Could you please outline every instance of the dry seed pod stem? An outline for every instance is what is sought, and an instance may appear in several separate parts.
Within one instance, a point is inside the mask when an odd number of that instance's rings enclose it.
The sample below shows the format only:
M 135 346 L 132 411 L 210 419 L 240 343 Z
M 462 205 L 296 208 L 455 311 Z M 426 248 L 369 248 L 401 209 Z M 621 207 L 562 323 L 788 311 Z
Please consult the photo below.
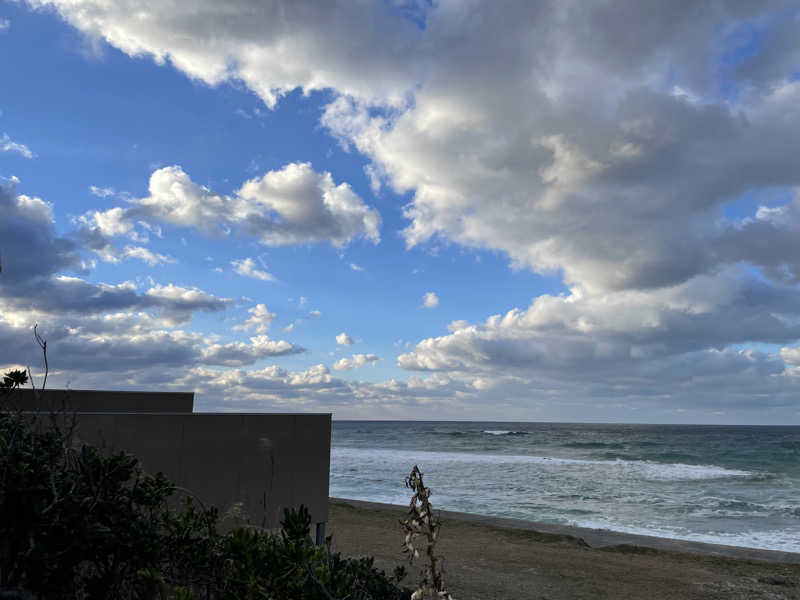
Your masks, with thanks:
M 446 600 L 455 600 L 450 593 L 446 591 L 444 580 L 444 571 L 441 565 L 441 559 L 435 555 L 435 545 L 438 537 L 440 522 L 436 517 L 429 499 L 432 491 L 424 486 L 422 473 L 416 464 L 405 481 L 405 485 L 413 491 L 406 520 L 401 522 L 404 534 L 404 552 L 409 553 L 409 563 L 420 556 L 419 546 L 414 547 L 418 537 L 424 535 L 425 553 L 428 558 L 428 563 L 422 571 L 422 578 L 418 587 L 411 596 L 412 600 L 423 600 L 426 596 Z

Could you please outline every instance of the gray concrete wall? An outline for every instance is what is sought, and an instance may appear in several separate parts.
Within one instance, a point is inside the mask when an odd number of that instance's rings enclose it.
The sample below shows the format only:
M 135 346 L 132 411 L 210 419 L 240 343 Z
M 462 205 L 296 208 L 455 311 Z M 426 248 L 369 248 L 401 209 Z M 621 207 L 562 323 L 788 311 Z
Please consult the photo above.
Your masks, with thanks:
M 86 412 L 174 412 L 189 413 L 193 412 L 194 392 L 101 391 L 95 390 L 75 390 L 53 389 L 41 391 L 36 394 L 30 388 L 17 390 L 8 400 L 15 406 L 27 410 L 68 410 Z
M 26 411 L 55 410 L 65 418 L 75 413 L 77 420 L 76 436 L 82 442 L 102 447 L 110 452 L 125 451 L 138 457 L 144 470 L 152 474 L 161 471 L 177 485 L 190 491 L 205 504 L 216 506 L 222 515 L 233 506 L 240 502 L 251 524 L 271 528 L 279 526 L 284 509 L 306 504 L 312 516 L 312 536 L 316 534 L 314 524 L 327 521 L 330 456 L 331 414 L 192 413 L 194 393 L 127 392 L 72 390 L 47 390 L 37 398 L 28 388 L 12 395 L 8 408 L 20 408 Z
M 244 508 L 251 524 L 271 528 L 278 526 L 284 509 L 306 504 L 312 516 L 312 537 L 315 533 L 313 524 L 327 521 L 328 516 L 331 416 L 327 414 L 238 414 L 120 413 L 112 414 L 78 413 L 77 437 L 83 442 L 104 447 L 109 451 L 125 450 L 137 456 L 146 472 L 153 473 L 161 471 L 179 486 L 189 490 L 206 504 L 218 506 L 222 515 L 238 502 Z

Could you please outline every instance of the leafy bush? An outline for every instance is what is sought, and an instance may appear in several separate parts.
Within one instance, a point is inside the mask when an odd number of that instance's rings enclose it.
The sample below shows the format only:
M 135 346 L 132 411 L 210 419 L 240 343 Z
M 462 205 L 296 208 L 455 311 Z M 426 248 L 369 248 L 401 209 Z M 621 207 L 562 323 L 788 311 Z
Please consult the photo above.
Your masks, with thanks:
M 50 415 L 5 412 L 0 415 L 0 586 L 25 589 L 47 598 L 83 598 L 124 597 L 123 590 L 137 590 L 138 571 L 159 565 L 164 555 L 164 523 L 169 513 L 166 503 L 175 488 L 162 474 L 147 476 L 142 473 L 135 458 L 123 453 L 107 456 L 92 446 L 72 447 L 69 420 Z
M 196 505 L 190 496 L 179 502 L 176 487 L 162 474 L 150 475 L 143 473 L 136 458 L 124 453 L 108 455 L 91 446 L 76 444 L 73 438 L 74 422 L 68 415 L 30 414 L 0 408 L 0 599 L 41 599 L 278 600 L 408 600 L 412 592 L 398 585 L 404 573 L 401 567 L 391 578 L 374 567 L 372 558 L 347 559 L 332 551 L 330 536 L 323 547 L 316 547 L 309 538 L 311 518 L 305 506 L 286 511 L 280 534 L 239 527 L 224 535 L 218 532 L 218 510 Z M 0 383 L 0 402 L 27 382 L 27 375 L 20 371 L 8 373 Z

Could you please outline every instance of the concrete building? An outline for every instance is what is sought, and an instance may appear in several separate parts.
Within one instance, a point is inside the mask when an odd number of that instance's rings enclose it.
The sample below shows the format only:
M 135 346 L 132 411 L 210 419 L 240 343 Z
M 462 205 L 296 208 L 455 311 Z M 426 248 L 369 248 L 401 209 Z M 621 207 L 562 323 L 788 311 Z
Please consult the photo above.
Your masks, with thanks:
M 31 390 L 21 390 L 14 400 L 24 410 L 54 410 L 77 415 L 77 436 L 80 441 L 114 451 L 124 450 L 138 457 L 142 467 L 148 473 L 162 472 L 181 488 L 185 488 L 205 504 L 217 506 L 222 516 L 232 509 L 243 510 L 250 524 L 271 528 L 279 526 L 284 509 L 306 504 L 312 516 L 312 535 L 316 534 L 317 544 L 323 540 L 328 511 L 331 421 L 331 414 L 197 413 L 193 413 L 194 393 L 176 393 L 67 390 L 47 390 L 36 397 Z

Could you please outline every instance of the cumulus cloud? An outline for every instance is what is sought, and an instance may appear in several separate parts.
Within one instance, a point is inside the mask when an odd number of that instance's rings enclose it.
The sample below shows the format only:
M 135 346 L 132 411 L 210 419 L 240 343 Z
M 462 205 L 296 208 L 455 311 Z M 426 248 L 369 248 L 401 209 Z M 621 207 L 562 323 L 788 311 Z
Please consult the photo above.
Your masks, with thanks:
M 786 404 L 797 383 L 785 369 L 784 360 L 791 363 L 796 353 L 785 348 L 781 356 L 742 348 L 750 341 L 787 344 L 800 337 L 800 299 L 788 288 L 780 289 L 735 270 L 715 276 L 699 276 L 679 286 L 659 290 L 610 292 L 602 296 L 583 294 L 577 291 L 561 296 L 540 296 L 525 310 L 515 309 L 475 325 L 462 321 L 450 323 L 450 334 L 421 341 L 412 351 L 399 356 L 398 365 L 407 369 L 448 374 L 460 379 L 479 381 L 479 388 L 494 384 L 506 389 L 510 383 L 544 397 L 593 397 L 599 405 L 602 398 L 658 399 L 668 405 L 690 405 L 694 394 L 702 394 L 706 403 L 736 404 L 744 394 L 759 394 L 759 386 L 776 394 L 774 401 Z
M 6 19 L 0 19 L 0 32 L 7 31 L 10 27 L 10 20 Z
M 376 211 L 366 206 L 347 184 L 335 185 L 329 172 L 319 174 L 313 171 L 309 163 L 291 163 L 279 171 L 270 171 L 261 178 L 247 181 L 236 194 L 248 203 L 260 206 L 279 215 L 282 220 L 278 224 L 267 214 L 249 215 L 248 228 L 259 233 L 262 243 L 276 246 L 330 240 L 335 246 L 342 246 L 359 234 L 376 243 L 380 240 L 379 228 L 380 218 Z
M 148 196 L 131 200 L 129 205 L 91 213 L 86 218 L 106 236 L 129 234 L 137 220 L 152 225 L 163 224 L 193 228 L 211 236 L 226 236 L 232 232 L 255 239 L 268 246 L 329 242 L 336 247 L 343 247 L 356 237 L 363 237 L 377 244 L 380 240 L 380 216 L 376 210 L 367 206 L 347 183 L 336 184 L 329 172 L 316 173 L 309 163 L 290 163 L 281 169 L 268 172 L 261 177 L 247 181 L 232 195 L 220 194 L 196 183 L 177 165 L 156 170 L 150 177 Z
M 439 306 L 439 299 L 435 292 L 429 292 L 423 295 L 423 302 L 422 306 L 425 308 L 435 308 Z
M 92 211 L 80 217 L 79 222 L 96 230 L 104 236 L 110 237 L 124 235 L 130 235 L 134 230 L 134 223 L 125 218 L 125 211 L 120 207 L 116 207 L 105 211 Z
M 252 370 L 233 369 L 217 371 L 199 367 L 190 370 L 182 379 L 182 384 L 197 390 L 201 399 L 201 409 L 204 396 L 208 407 L 218 410 L 290 410 L 294 411 L 315 410 L 340 404 L 346 406 L 352 399 L 351 388 L 348 383 L 332 376 L 325 365 L 320 364 L 301 371 L 290 371 L 274 365 Z
M 280 97 L 298 87 L 309 91 L 333 88 L 365 98 L 397 105 L 405 102 L 410 71 L 415 68 L 412 61 L 399 59 L 414 54 L 415 43 L 419 37 L 417 25 L 409 20 L 399 20 L 389 6 L 368 6 L 346 2 L 333 2 L 309 7 L 293 2 L 282 2 L 267 6 L 242 3 L 225 9 L 211 0 L 187 5 L 168 6 L 156 1 L 135 4 L 141 17 L 134 22 L 130 18 L 132 6 L 91 1 L 78 3 L 32 0 L 32 6 L 53 6 L 70 23 L 91 37 L 102 39 L 131 56 L 150 56 L 159 64 L 170 63 L 193 78 L 214 86 L 226 80 L 240 80 L 256 92 L 272 108 Z
M 39 198 L 17 193 L 16 189 L 17 181 L 16 177 L 5 185 L 0 185 L 0 239 L 2 239 L 2 275 L 5 289 L 39 277 L 48 277 L 64 269 L 79 269 L 81 263 L 77 244 L 69 238 L 58 236 L 55 230 L 51 205 Z
M 233 266 L 236 273 L 243 276 L 265 281 L 275 281 L 275 277 L 265 270 L 257 268 L 255 261 L 251 258 L 246 258 L 244 259 L 231 261 L 231 265 Z
M 249 342 L 219 342 L 195 332 L 174 329 L 171 321 L 157 318 L 147 313 L 123 312 L 83 316 L 67 316 L 9 310 L 4 307 L 3 316 L 0 320 L 0 338 L 4 342 L 0 350 L 0 365 L 23 364 L 38 365 L 41 359 L 32 340 L 32 328 L 34 320 L 39 323 L 39 330 L 48 340 L 48 353 L 54 377 L 61 377 L 60 385 L 65 385 L 64 377 L 71 373 L 74 378 L 112 378 L 115 386 L 125 381 L 147 381 L 147 376 L 160 376 L 159 387 L 169 385 L 189 369 L 202 365 L 237 367 L 250 365 L 262 359 L 301 353 L 304 349 L 286 341 L 270 339 L 262 335 L 250 338 Z
M 234 327 L 233 330 L 240 330 L 254 328 L 258 334 L 262 334 L 267 332 L 271 323 L 275 318 L 277 314 L 269 312 L 265 304 L 258 304 L 248 310 L 250 317 L 243 323 Z
M 355 263 L 350 263 L 350 266 L 351 270 L 359 272 L 363 272 L 364 270 L 364 268 L 360 266 Z
M 282 340 L 278 341 L 269 339 L 265 334 L 250 338 L 250 344 L 239 342 L 233 342 L 225 344 L 214 344 L 204 348 L 201 360 L 202 364 L 235 367 L 252 364 L 260 359 L 291 354 L 296 354 L 304 352 L 303 348 Z
M 201 290 L 173 285 L 152 285 L 141 294 L 134 283 L 126 282 L 116 284 L 92 283 L 78 276 L 87 269 L 80 253 L 85 249 L 81 237 L 60 236 L 56 233 L 51 205 L 41 199 L 16 192 L 16 181 L 0 187 L 0 236 L 3 246 L 0 299 L 6 310 L 24 308 L 32 313 L 81 314 L 89 315 L 110 311 L 151 311 L 174 323 L 187 322 L 196 311 L 216 312 L 223 310 L 232 303 L 231 299 L 217 297 Z M 131 255 L 160 262 L 168 258 L 130 248 L 126 251 Z M 76 275 L 68 275 L 64 271 L 72 271 Z
M 676 406 L 692 398 L 717 402 L 786 403 L 796 389 L 792 352 L 757 352 L 741 347 L 755 342 L 793 348 L 798 341 L 798 172 L 795 155 L 800 123 L 797 43 L 799 22 L 793 2 L 745 3 L 732 1 L 649 4 L 609 2 L 588 5 L 580 0 L 509 4 L 500 12 L 488 5 L 448 2 L 425 4 L 413 22 L 384 4 L 328 3 L 311 13 L 295 1 L 253 11 L 249 5 L 137 3 L 135 20 L 125 2 L 34 0 L 31 4 L 53 6 L 71 25 L 134 56 L 151 56 L 213 86 L 225 81 L 243 82 L 272 108 L 288 90 L 327 90 L 331 98 L 321 120 L 343 146 L 367 156 L 370 182 L 408 197 L 403 235 L 409 247 L 442 241 L 504 253 L 512 266 L 561 277 L 570 289 L 568 296 L 537 298 L 530 306 L 475 324 L 453 322 L 449 335 L 425 340 L 399 359 L 401 366 L 433 372 L 426 385 L 454 396 L 478 397 L 491 388 L 523 403 L 551 398 L 656 398 Z M 154 172 L 148 196 L 125 208 L 124 220 L 190 226 L 218 236 L 234 232 L 274 245 L 328 241 L 341 247 L 357 236 L 378 241 L 379 216 L 346 187 L 302 162 L 248 181 L 232 195 L 218 194 L 196 184 L 177 166 Z M 392 401 L 411 386 L 395 382 L 364 389 L 362 397 Z M 739 45 L 745 33 L 764 41 L 744 52 Z M 289 390 L 286 374 L 263 380 Z M 72 260 L 66 246 L 51 259 Z
M 466 27 L 456 7 L 444 4 L 430 13 L 425 32 L 436 54 L 429 77 L 416 93 L 414 106 L 390 120 L 374 116 L 362 103 L 342 95 L 329 105 L 324 120 L 330 130 L 371 157 L 383 181 L 400 193 L 414 193 L 405 213 L 410 222 L 404 233 L 409 247 L 440 237 L 473 247 L 506 251 L 515 266 L 564 276 L 567 282 L 594 292 L 674 285 L 729 263 L 750 259 L 759 247 L 724 220 L 722 206 L 749 190 L 772 185 L 791 187 L 800 182 L 785 150 L 800 121 L 780 96 L 796 97 L 800 87 L 791 80 L 730 104 L 702 82 L 715 80 L 715 73 L 699 73 L 699 63 L 686 52 L 709 53 L 702 44 L 719 43 L 714 29 L 739 19 L 755 19 L 760 10 L 714 9 L 690 24 L 676 11 L 668 14 L 642 12 L 622 18 L 625 6 L 614 2 L 589 11 L 558 10 L 546 3 L 535 7 L 521 4 Z M 658 33 L 653 46 L 637 35 L 622 42 L 608 33 L 633 16 L 638 33 L 675 23 L 674 34 Z M 665 72 L 665 56 L 684 87 L 703 102 L 675 96 L 656 79 Z M 479 42 L 499 36 L 509 44 L 482 46 Z M 634 43 L 641 43 L 633 59 L 620 56 L 620 47 L 632 52 Z M 733 256 L 726 239 L 736 237 L 738 250 Z M 589 40 L 581 31 L 603 32 Z M 470 51 L 476 43 L 484 50 L 479 56 Z M 595 47 L 603 39 L 609 47 Z
M 12 152 L 17 153 L 28 159 L 34 158 L 34 154 L 26 145 L 12 141 L 7 134 L 3 133 L 0 137 L 0 151 L 5 152 Z M 2 31 L 3 27 L 0 27 L 0 31 Z
M 343 332 L 336 336 L 336 343 L 340 345 L 344 345 L 348 346 L 353 345 L 354 342 L 350 336 Z
M 161 229 L 144 222 L 135 223 L 127 219 L 122 208 L 117 207 L 104 211 L 90 211 L 72 221 L 79 226 L 75 234 L 81 245 L 95 253 L 103 261 L 115 263 L 129 259 L 138 259 L 151 266 L 177 262 L 173 257 L 152 251 L 142 245 L 115 245 L 113 238 L 123 236 L 135 242 L 145 244 L 150 241 L 149 235 L 151 231 L 161 238 Z M 92 186 L 93 193 L 103 197 L 115 194 L 114 190 L 98 189 Z
M 51 206 L 41 199 L 17 193 L 12 182 L 10 186 L 0 187 L 0 238 L 3 242 L 0 300 L 0 365 L 38 364 L 37 348 L 30 338 L 35 323 L 48 341 L 55 381 L 73 376 L 101 382 L 113 373 L 115 387 L 133 381 L 146 381 L 147 376 L 157 377 L 159 385 L 167 385 L 181 370 L 201 365 L 248 365 L 264 358 L 303 352 L 302 348 L 285 341 L 272 340 L 262 335 L 251 338 L 249 342 L 221 342 L 195 332 L 187 332 L 176 328 L 189 322 L 197 312 L 221 312 L 232 304 L 234 300 L 219 297 L 195 287 L 153 283 L 143 290 L 131 281 L 114 284 L 93 283 L 63 271 L 83 269 L 78 239 L 56 236 Z M 254 316 L 263 322 L 267 317 L 258 310 Z
M 352 370 L 360 368 L 368 364 L 373 364 L 379 361 L 379 357 L 373 354 L 354 354 L 349 358 L 342 358 L 334 363 L 333 369 L 338 371 L 347 370 Z
M 369 171 L 374 180 L 413 197 L 404 211 L 410 222 L 404 233 L 409 246 L 440 237 L 468 246 L 502 250 L 514 264 L 547 273 L 562 273 L 568 282 L 596 292 L 673 285 L 737 259 L 717 248 L 722 205 L 747 191 L 767 186 L 794 186 L 799 182 L 790 150 L 800 119 L 800 111 L 790 109 L 800 87 L 794 79 L 796 21 L 779 17 L 790 2 L 752 5 L 730 2 L 653 9 L 612 2 L 586 10 L 582 2 L 518 4 L 499 12 L 476 6 L 481 19 L 468 19 L 472 7 L 444 2 L 421 11 L 424 28 L 378 5 L 357 8 L 360 18 L 348 21 L 349 3 L 306 14 L 291 2 L 280 6 L 281 19 L 273 20 L 270 11 L 230 10 L 220 19 L 216 7 L 205 4 L 184 8 L 145 3 L 136 9 L 148 17 L 131 23 L 123 6 L 54 0 L 33 3 L 53 5 L 72 25 L 133 55 L 149 55 L 213 85 L 228 80 L 243 81 L 271 107 L 288 89 L 331 89 L 334 95 L 322 121 L 346 145 L 354 146 L 371 159 Z M 742 31 L 755 30 L 772 40 L 734 71 L 717 68 Z M 242 189 L 249 199 L 269 195 L 280 213 L 282 191 L 297 174 L 278 172 L 247 183 Z M 290 230 L 267 232 L 265 244 L 291 243 L 306 235 Z M 719 95 L 724 83 L 744 86 L 744 92 L 732 99 Z M 190 187 L 179 171 L 159 175 L 178 188 Z M 226 203 L 209 192 L 204 204 Z M 188 214 L 171 215 L 183 223 Z M 302 213 L 315 223 L 314 211 Z
M 217 312 L 232 304 L 232 300 L 228 298 L 220 298 L 194 287 L 190 288 L 179 286 L 172 284 L 151 286 L 145 293 L 144 297 L 153 305 L 160 308 L 165 314 L 177 322 L 184 322 L 188 320 L 190 315 L 198 311 Z
M 424 378 L 412 377 L 407 381 L 388 381 L 375 384 L 337 378 L 323 365 L 317 365 L 302 371 L 289 371 L 274 365 L 260 369 L 217 371 L 201 368 L 192 369 L 183 379 L 183 384 L 198 390 L 197 403 L 201 409 L 228 410 L 252 410 L 335 411 L 344 418 L 387 415 L 397 418 L 408 418 L 422 408 L 447 411 L 442 413 L 452 417 L 470 412 L 475 407 L 452 397 L 457 393 L 470 393 L 469 386 L 437 374 Z

